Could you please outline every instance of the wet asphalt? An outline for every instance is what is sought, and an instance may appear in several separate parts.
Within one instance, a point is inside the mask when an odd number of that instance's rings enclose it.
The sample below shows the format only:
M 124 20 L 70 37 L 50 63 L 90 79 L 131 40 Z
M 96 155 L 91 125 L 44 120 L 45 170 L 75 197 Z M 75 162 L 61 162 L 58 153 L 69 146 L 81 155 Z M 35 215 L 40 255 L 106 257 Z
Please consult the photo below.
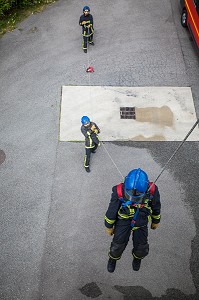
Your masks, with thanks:
M 24 21 L 12 32 L 6 34 L 0 40 L 0 134 L 1 140 L 0 151 L 1 237 L 0 298 L 4 300 L 28 300 L 53 299 L 57 300 L 94 298 L 101 299 L 199 299 L 199 232 L 198 182 L 199 166 L 199 142 L 186 142 L 165 170 L 157 183 L 160 191 L 162 204 L 162 217 L 160 229 L 149 232 L 150 255 L 143 260 L 140 271 L 136 273 L 132 271 L 131 240 L 113 274 L 107 273 L 106 266 L 111 238 L 105 235 L 103 220 L 110 198 L 112 186 L 123 180 L 117 169 L 125 176 L 132 168 L 141 167 L 148 173 L 150 180 L 154 180 L 180 143 L 174 142 L 105 142 L 91 158 L 91 173 L 87 174 L 83 168 L 84 144 L 59 142 L 59 124 L 61 89 L 63 85 L 163 86 L 191 86 L 197 116 L 199 116 L 199 59 L 188 31 L 181 27 L 179 1 L 139 0 L 82 2 L 78 0 L 72 1 L 58 0 L 41 13 L 32 15 Z M 89 4 L 95 23 L 95 45 L 86 55 L 81 48 L 81 30 L 78 23 L 84 4 Z M 85 71 L 89 64 L 93 64 L 95 71 L 89 78 Z

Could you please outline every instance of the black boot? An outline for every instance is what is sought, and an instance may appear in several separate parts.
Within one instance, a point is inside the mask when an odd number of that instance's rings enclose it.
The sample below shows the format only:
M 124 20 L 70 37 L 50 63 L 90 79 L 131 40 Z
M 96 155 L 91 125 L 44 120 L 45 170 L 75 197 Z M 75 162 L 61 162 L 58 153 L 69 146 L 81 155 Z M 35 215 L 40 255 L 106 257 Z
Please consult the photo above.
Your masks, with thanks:
M 87 54 L 87 49 L 83 49 L 85 54 L 86 52 Z
M 140 268 L 141 263 L 141 259 L 136 258 L 134 257 L 132 264 L 133 269 L 134 271 L 138 271 Z
M 90 168 L 89 167 L 85 167 L 86 172 L 90 172 Z
M 111 258 L 110 257 L 108 261 L 107 268 L 108 272 L 112 272 L 110 273 L 114 272 L 116 265 L 116 260 L 115 260 Z
M 94 46 L 94 42 L 93 41 L 89 43 L 89 44 Z

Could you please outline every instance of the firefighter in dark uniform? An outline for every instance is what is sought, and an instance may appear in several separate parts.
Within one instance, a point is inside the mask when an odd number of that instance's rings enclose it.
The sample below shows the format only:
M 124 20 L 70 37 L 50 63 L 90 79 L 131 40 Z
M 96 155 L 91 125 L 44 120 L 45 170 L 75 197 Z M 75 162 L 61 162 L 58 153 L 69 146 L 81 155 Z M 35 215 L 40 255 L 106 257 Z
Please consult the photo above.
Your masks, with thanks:
M 161 205 L 160 200 L 160 195 L 157 186 L 149 181 L 146 173 L 140 169 L 134 169 L 128 174 L 123 183 L 113 187 L 111 200 L 107 211 L 105 215 L 105 219 L 106 233 L 110 235 L 114 235 L 110 248 L 107 268 L 109 272 L 114 272 L 116 265 L 116 261 L 120 259 L 128 243 L 132 231 L 133 250 L 132 251 L 133 259 L 132 266 L 134 271 L 138 271 L 140 269 L 141 261 L 149 253 L 148 234 L 148 223 L 151 219 L 151 229 L 155 229 L 159 226 Z
M 82 124 L 81 129 L 82 134 L 85 136 L 85 152 L 86 150 L 84 161 L 84 166 L 86 171 L 89 172 L 90 172 L 90 159 L 91 153 L 95 153 L 97 148 L 100 144 L 99 140 L 98 135 L 100 132 L 100 130 L 96 123 L 90 121 L 89 117 L 85 116 L 84 115 L 81 119 Z
M 87 43 L 94 45 L 93 38 L 94 29 L 93 26 L 93 18 L 91 14 L 90 13 L 90 8 L 87 6 L 86 5 L 83 9 L 83 16 L 82 14 L 79 21 L 79 25 L 82 26 L 82 30 L 83 40 L 82 47 L 85 53 L 87 53 Z

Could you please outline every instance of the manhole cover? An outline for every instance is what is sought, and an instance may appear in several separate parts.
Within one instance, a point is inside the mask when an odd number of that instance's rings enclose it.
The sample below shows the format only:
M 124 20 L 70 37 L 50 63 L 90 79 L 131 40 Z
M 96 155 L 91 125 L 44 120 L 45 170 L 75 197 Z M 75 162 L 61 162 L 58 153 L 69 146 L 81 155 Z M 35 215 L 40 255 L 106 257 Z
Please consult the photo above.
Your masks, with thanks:
M 0 166 L 5 160 L 6 156 L 3 150 L 0 150 Z
M 135 107 L 120 107 L 120 118 L 123 119 L 136 119 L 135 111 Z

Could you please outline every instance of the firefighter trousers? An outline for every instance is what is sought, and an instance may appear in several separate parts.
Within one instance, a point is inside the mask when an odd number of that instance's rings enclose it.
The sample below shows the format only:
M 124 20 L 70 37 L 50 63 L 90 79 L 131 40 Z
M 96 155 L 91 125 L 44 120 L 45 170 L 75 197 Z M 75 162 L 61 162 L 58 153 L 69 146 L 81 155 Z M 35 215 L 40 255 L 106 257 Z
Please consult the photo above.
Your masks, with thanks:
M 92 148 L 85 148 L 85 153 L 86 151 L 84 159 L 84 167 L 87 168 L 89 167 L 90 163 L 90 159 L 91 153 L 95 153 L 93 152 L 97 149 L 98 145 L 99 144 L 94 143 L 95 146 Z
M 126 247 L 128 243 L 131 233 L 132 232 L 132 236 L 133 248 L 132 253 L 133 257 L 141 259 L 148 255 L 149 251 L 148 236 L 148 227 L 147 225 L 139 228 L 132 231 L 131 225 L 131 220 L 127 219 L 118 219 L 115 224 L 114 231 L 114 235 L 110 248 L 109 257 L 113 258 L 113 259 L 117 260 L 121 258 L 122 254 Z

